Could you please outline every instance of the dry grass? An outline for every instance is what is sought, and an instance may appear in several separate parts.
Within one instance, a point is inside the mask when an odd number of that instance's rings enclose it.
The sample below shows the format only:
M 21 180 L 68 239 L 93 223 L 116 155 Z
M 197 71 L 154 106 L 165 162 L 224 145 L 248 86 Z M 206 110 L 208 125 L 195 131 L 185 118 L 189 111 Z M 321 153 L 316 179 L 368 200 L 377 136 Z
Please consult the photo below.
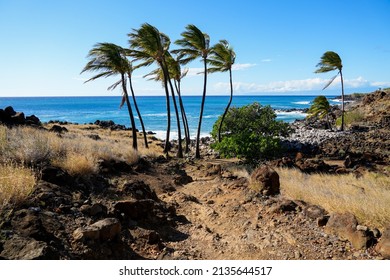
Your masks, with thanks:
M 36 178 L 32 170 L 19 165 L 11 164 L 4 164 L 0 166 L 0 212 L 6 205 L 13 204 L 17 204 L 21 202 L 30 194 L 34 187 L 36 182 Z
M 98 167 L 96 159 L 88 155 L 79 154 L 74 152 L 71 152 L 66 155 L 64 159 L 60 161 L 57 159 L 53 160 L 52 164 L 68 171 L 67 172 L 71 175 L 86 176 L 97 173 Z
M 149 150 L 143 147 L 143 142 L 139 140 L 139 151 L 132 150 L 132 142 L 128 131 L 116 131 L 104 130 L 94 126 L 81 126 L 69 125 L 67 127 L 70 132 L 63 134 L 60 138 L 57 134 L 42 130 L 26 127 L 20 127 L 9 129 L 0 125 L 0 162 L 17 162 L 23 165 L 35 166 L 42 162 L 46 163 L 50 163 L 63 168 L 71 174 L 85 175 L 88 173 L 93 173 L 97 171 L 97 163 L 99 159 L 124 161 L 130 164 L 136 163 L 141 155 L 145 155 L 149 157 L 155 157 L 161 154 L 161 148 L 153 142 Z M 91 139 L 90 134 L 99 135 L 100 140 L 95 140 Z
M 305 174 L 297 170 L 285 169 L 276 169 L 280 177 L 281 187 L 281 194 L 292 199 L 301 200 L 317 205 L 321 206 L 329 212 L 351 212 L 356 216 L 359 222 L 365 225 L 382 229 L 386 227 L 390 224 L 390 177 L 373 173 L 368 173 L 360 178 L 356 178 L 353 174 L 341 175 L 333 175 L 315 174 L 311 175 Z
M 11 203 L 16 203 L 23 200 L 31 191 L 36 182 L 36 178 L 31 168 L 40 166 L 40 164 L 51 164 L 62 168 L 72 175 L 81 176 L 87 176 L 98 172 L 98 163 L 99 159 L 124 161 L 130 164 L 135 164 L 142 155 L 150 157 L 156 157 L 162 153 L 162 150 L 154 140 L 149 150 L 143 147 L 143 140 L 139 141 L 139 151 L 132 150 L 132 142 L 128 131 L 112 131 L 105 129 L 101 129 L 96 126 L 80 125 L 66 125 L 69 132 L 61 135 L 44 130 L 27 127 L 17 127 L 10 129 L 4 126 L 0 125 L 0 211 L 4 205 Z M 95 140 L 91 138 L 91 134 L 99 135 L 100 140 Z

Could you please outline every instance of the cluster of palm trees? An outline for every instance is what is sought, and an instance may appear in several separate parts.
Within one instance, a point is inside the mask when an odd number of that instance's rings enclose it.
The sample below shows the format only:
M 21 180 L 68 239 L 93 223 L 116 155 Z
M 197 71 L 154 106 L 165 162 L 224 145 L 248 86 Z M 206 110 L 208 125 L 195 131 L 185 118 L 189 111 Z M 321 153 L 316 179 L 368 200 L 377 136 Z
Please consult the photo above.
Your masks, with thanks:
M 143 120 L 137 105 L 132 83 L 132 74 L 135 69 L 155 64 L 159 67 L 146 76 L 151 76 L 151 79 L 162 82 L 166 98 L 167 124 L 164 152 L 168 153 L 170 149 L 171 114 L 170 99 L 171 96 L 176 118 L 178 137 L 178 146 L 177 157 L 183 157 L 181 125 L 177 100 L 179 101 L 180 111 L 185 137 L 185 154 L 190 151 L 190 132 L 181 93 L 181 80 L 187 73 L 189 69 L 181 70 L 182 66 L 200 57 L 203 63 L 204 82 L 196 140 L 195 158 L 200 158 L 200 135 L 204 108 L 207 88 L 207 74 L 219 71 L 222 72 L 229 71 L 230 83 L 230 99 L 225 109 L 224 116 L 228 110 L 232 101 L 233 92 L 232 77 L 232 69 L 235 59 L 235 52 L 226 40 L 221 40 L 213 46 L 210 45 L 210 37 L 192 24 L 187 25 L 185 31 L 181 33 L 182 38 L 175 42 L 180 48 L 169 51 L 171 42 L 169 37 L 150 24 L 144 22 L 139 29 L 134 29 L 128 34 L 129 40 L 129 49 L 110 43 L 98 43 L 89 51 L 88 58 L 90 59 L 82 71 L 95 71 L 99 73 L 85 82 L 88 82 L 103 77 L 109 77 L 115 75 L 120 76 L 120 80 L 107 88 L 112 90 L 121 85 L 123 93 L 121 107 L 126 102 L 132 128 L 133 148 L 137 151 L 137 135 L 133 112 L 127 89 L 127 79 L 129 83 L 133 102 L 141 124 L 146 148 L 148 145 Z M 138 63 L 135 67 L 132 63 Z M 220 133 L 218 139 L 222 139 Z

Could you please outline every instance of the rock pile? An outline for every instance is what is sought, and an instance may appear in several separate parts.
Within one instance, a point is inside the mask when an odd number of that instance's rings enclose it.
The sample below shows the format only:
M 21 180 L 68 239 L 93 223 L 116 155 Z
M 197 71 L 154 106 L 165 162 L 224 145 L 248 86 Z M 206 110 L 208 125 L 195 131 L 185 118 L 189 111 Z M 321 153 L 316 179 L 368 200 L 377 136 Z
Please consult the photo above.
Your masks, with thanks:
M 112 130 L 130 130 L 131 128 L 130 129 L 125 126 L 126 125 L 121 125 L 117 124 L 113 121 L 111 120 L 107 121 L 103 120 L 97 120 L 93 123 L 96 125 L 101 126 L 99 127 L 104 128 Z
M 8 126 L 22 125 L 39 126 L 41 125 L 39 118 L 34 115 L 28 116 L 24 116 L 26 115 L 22 112 L 17 112 L 10 106 L 9 106 L 4 109 L 0 109 L 0 123 L 2 123 Z

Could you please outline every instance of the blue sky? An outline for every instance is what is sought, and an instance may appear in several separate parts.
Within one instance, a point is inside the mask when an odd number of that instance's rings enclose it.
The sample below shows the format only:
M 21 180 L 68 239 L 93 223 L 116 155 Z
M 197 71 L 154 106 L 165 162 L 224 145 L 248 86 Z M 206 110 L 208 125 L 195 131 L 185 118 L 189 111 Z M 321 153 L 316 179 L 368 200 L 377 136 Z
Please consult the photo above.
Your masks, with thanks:
M 90 0 L 0 0 L 0 96 L 29 96 L 120 95 L 121 91 L 107 92 L 107 88 L 115 79 L 105 79 L 84 84 L 90 73 L 79 75 L 87 60 L 86 55 L 96 42 L 111 42 L 125 47 L 129 45 L 127 34 L 145 22 L 150 23 L 169 36 L 174 43 L 187 24 L 194 24 L 211 37 L 211 45 L 222 39 L 228 40 L 235 50 L 237 57 L 233 76 L 235 94 L 318 94 L 334 73 L 314 74 L 315 67 L 324 52 L 330 50 L 337 52 L 343 60 L 346 93 L 371 91 L 381 87 L 390 87 L 390 0 L 384 0 L 317 0 L 275 0 L 271 1 L 257 0 L 228 1 L 224 0 L 199 0 L 195 1 L 121 0 L 94 1 Z M 202 94 L 202 75 L 197 74 L 202 65 L 199 60 L 187 65 L 190 69 L 189 75 L 182 82 L 183 95 Z M 152 69 L 135 70 L 133 83 L 137 95 L 163 95 L 161 85 L 141 78 Z M 208 94 L 228 94 L 228 75 L 223 73 L 209 75 Z M 337 80 L 325 93 L 340 93 L 340 84 Z M 172 43 L 171 50 L 177 47 Z

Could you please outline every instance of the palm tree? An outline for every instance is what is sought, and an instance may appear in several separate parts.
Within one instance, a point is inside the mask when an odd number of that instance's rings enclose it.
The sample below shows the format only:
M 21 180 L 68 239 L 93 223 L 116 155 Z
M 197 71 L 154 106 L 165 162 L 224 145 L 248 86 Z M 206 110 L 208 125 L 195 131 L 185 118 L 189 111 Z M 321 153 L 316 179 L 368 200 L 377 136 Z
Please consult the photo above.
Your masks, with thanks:
M 129 68 L 127 73 L 127 77 L 129 81 L 129 84 L 135 109 L 139 118 L 142 129 L 144 141 L 145 148 L 149 148 L 147 138 L 147 136 L 142 116 L 138 107 L 134 91 L 132 84 L 132 73 L 134 69 L 131 62 L 129 61 L 128 60 L 129 66 Z M 107 89 L 115 89 L 121 82 L 121 80 L 108 87 L 110 88 Z M 121 102 L 120 107 L 121 109 L 122 107 L 126 101 L 126 98 L 124 94 Z M 126 52 L 128 53 L 128 49 Z
M 195 157 L 200 159 L 200 136 L 203 114 L 206 95 L 207 81 L 207 58 L 211 50 L 210 47 L 210 38 L 207 34 L 202 32 L 194 25 L 191 24 L 186 26 L 186 31 L 182 32 L 181 35 L 183 38 L 176 41 L 176 44 L 182 47 L 182 48 L 172 52 L 178 54 L 178 58 L 184 65 L 200 57 L 202 58 L 204 66 L 204 81 L 202 98 L 197 132 L 196 141 L 196 150 Z
M 325 116 L 329 127 L 332 131 L 332 127 L 329 120 L 329 114 L 331 110 L 331 107 L 326 97 L 322 95 L 318 96 L 313 100 L 313 104 L 311 106 L 308 111 L 308 116 L 311 117 L 316 117 L 322 120 Z
M 127 106 L 132 128 L 132 136 L 133 140 L 132 143 L 133 149 L 137 150 L 137 135 L 134 117 L 128 95 L 126 83 L 126 75 L 128 72 L 130 67 L 129 62 L 124 55 L 124 49 L 117 45 L 110 43 L 97 43 L 94 48 L 89 51 L 88 56 L 90 60 L 83 69 L 81 73 L 88 71 L 99 71 L 100 73 L 87 80 L 86 82 L 92 81 L 102 77 L 108 77 L 119 74 L 121 78 L 120 83 L 121 83 L 124 96 Z
M 226 40 L 220 40 L 220 42 L 213 46 L 210 57 L 209 62 L 213 67 L 211 67 L 207 70 L 211 73 L 218 72 L 224 72 L 229 71 L 230 85 L 230 98 L 228 103 L 223 114 L 219 127 L 218 132 L 218 141 L 221 142 L 221 131 L 223 122 L 230 106 L 232 102 L 233 96 L 232 70 L 232 67 L 235 61 L 236 55 L 232 48 Z
M 344 87 L 342 69 L 342 61 L 339 55 L 336 53 L 332 51 L 326 51 L 322 56 L 320 62 L 315 66 L 319 68 L 314 72 L 317 73 L 323 73 L 331 71 L 338 70 L 338 72 L 326 85 L 323 89 L 323 90 L 327 88 L 334 80 L 340 73 L 341 82 L 342 94 L 342 105 L 341 126 L 341 131 L 344 131 Z
M 136 60 L 142 60 L 143 62 L 138 67 L 151 65 L 152 63 L 156 62 L 162 70 L 164 78 L 163 80 L 166 97 L 167 115 L 168 115 L 166 139 L 164 152 L 168 153 L 170 146 L 169 140 L 170 134 L 170 112 L 169 91 L 168 84 L 170 81 L 167 65 L 165 58 L 168 52 L 170 44 L 170 40 L 168 36 L 162 33 L 155 27 L 147 23 L 143 23 L 139 29 L 134 29 L 133 32 L 128 34 L 130 38 L 129 42 L 130 44 L 130 55 Z M 177 157 L 183 157 L 182 149 L 180 124 L 176 101 L 172 85 L 170 83 L 172 97 L 175 110 L 178 129 L 178 148 Z
M 169 63 L 169 68 L 171 73 L 171 77 L 172 77 L 174 81 L 175 87 L 179 100 L 182 118 L 186 141 L 185 152 L 188 153 L 190 149 L 190 144 L 191 140 L 190 137 L 190 133 L 187 116 L 186 115 L 184 104 L 181 95 L 181 80 L 186 76 L 188 72 L 188 68 L 187 68 L 182 71 L 181 69 L 180 62 L 178 59 L 176 60 L 172 58 Z
M 190 139 L 190 134 L 189 129 L 188 122 L 183 101 L 181 95 L 181 80 L 188 72 L 188 68 L 181 72 L 180 62 L 172 57 L 171 55 L 168 55 L 166 59 L 169 75 L 171 79 L 173 79 L 176 92 L 178 96 L 181 113 L 184 130 L 186 140 L 185 153 L 189 153 Z M 143 77 L 151 76 L 150 80 L 159 81 L 163 81 L 164 78 L 162 68 L 158 68 Z

